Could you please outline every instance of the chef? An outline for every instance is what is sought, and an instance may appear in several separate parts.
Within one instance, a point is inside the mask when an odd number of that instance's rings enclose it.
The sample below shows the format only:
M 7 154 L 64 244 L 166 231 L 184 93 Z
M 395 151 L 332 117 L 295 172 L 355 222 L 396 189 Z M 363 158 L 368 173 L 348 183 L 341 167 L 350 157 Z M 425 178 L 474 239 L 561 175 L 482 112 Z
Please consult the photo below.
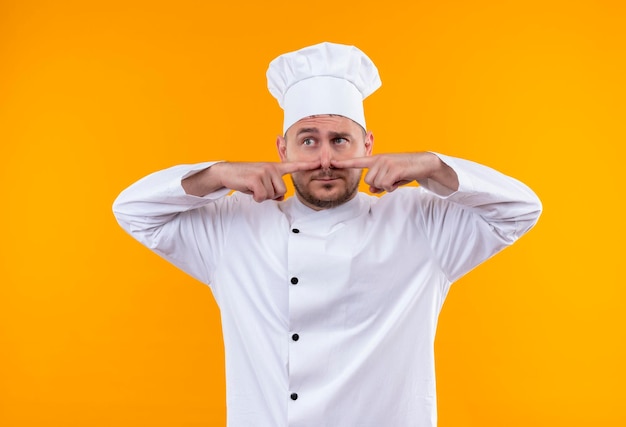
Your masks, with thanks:
M 437 422 L 434 355 L 434 343 L 438 316 L 452 282 L 518 239 L 535 224 L 541 211 L 540 201 L 527 186 L 492 169 L 473 162 L 435 153 L 373 154 L 374 135 L 366 128 L 362 101 L 382 84 L 376 67 L 362 51 L 352 46 L 323 43 L 279 56 L 270 64 L 267 74 L 269 90 L 284 110 L 283 136 L 277 138 L 276 145 L 281 162 L 213 162 L 176 166 L 147 176 L 123 191 L 113 205 L 119 225 L 144 245 L 210 287 L 221 312 L 226 360 L 228 422 L 229 427 L 435 427 Z M 294 182 L 295 196 L 284 200 L 286 175 Z M 358 192 L 358 185 L 362 177 L 375 195 Z M 417 181 L 420 186 L 402 186 Z

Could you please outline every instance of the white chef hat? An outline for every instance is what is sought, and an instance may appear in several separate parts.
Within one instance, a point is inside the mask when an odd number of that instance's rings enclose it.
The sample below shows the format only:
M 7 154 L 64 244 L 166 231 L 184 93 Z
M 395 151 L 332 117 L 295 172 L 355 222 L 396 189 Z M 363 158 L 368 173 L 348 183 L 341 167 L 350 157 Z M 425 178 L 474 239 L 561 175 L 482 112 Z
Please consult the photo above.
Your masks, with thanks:
M 363 107 L 363 100 L 382 85 L 376 66 L 361 50 L 353 46 L 325 42 L 281 55 L 271 62 L 267 71 L 268 87 L 270 92 L 278 101 L 284 112 L 283 132 L 286 132 L 289 127 L 302 118 L 320 114 L 337 114 L 351 119 L 366 129 Z

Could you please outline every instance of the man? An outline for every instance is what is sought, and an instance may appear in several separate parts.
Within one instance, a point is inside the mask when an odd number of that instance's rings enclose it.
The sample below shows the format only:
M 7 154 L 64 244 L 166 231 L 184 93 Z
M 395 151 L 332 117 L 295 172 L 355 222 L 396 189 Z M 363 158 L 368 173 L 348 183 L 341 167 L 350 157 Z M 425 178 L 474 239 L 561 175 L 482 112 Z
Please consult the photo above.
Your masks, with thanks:
M 432 427 L 436 425 L 434 342 L 438 315 L 452 282 L 520 237 L 536 223 L 542 207 L 535 194 L 522 183 L 476 163 L 428 152 L 372 155 L 374 137 L 366 128 L 361 101 L 380 86 L 379 74 L 370 59 L 355 47 L 324 43 L 280 56 L 269 65 L 268 78 L 270 91 L 284 108 L 284 136 L 276 140 L 281 163 L 247 163 L 215 162 L 178 166 L 148 176 L 122 192 L 113 206 L 119 222 L 133 237 L 210 287 L 221 310 L 226 355 L 228 426 L 291 427 Z M 387 192 L 379 197 L 357 192 L 362 169 L 368 169 L 364 179 L 374 193 Z M 286 190 L 282 176 L 291 174 L 297 196 L 283 201 Z M 417 180 L 421 187 L 397 187 Z

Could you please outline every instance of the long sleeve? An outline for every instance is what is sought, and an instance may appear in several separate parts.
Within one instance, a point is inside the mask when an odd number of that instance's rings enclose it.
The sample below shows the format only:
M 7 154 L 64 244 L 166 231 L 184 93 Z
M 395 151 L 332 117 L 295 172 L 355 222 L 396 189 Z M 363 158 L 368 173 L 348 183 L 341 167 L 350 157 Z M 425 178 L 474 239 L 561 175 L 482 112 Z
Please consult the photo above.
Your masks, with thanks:
M 436 426 L 435 378 L 433 344 L 440 310 L 450 283 L 514 241 L 535 224 L 542 206 L 532 191 L 518 181 L 474 162 L 440 156 L 458 175 L 460 188 L 453 192 L 433 182 L 423 182 L 421 188 L 405 187 L 379 197 L 362 194 L 337 207 L 314 212 L 293 196 L 284 202 L 268 201 L 256 203 L 250 195 L 223 190 L 202 198 L 184 194 L 180 180 L 211 165 L 178 166 L 147 176 L 121 193 L 113 207 L 120 225 L 143 244 L 211 287 L 220 309 L 225 347 L 229 422 L 236 426 L 403 425 Z M 289 398 L 294 392 L 299 396 L 297 401 Z
M 154 173 L 143 178 L 126 189 L 118 196 L 113 205 L 113 212 L 120 226 L 137 240 L 166 259 L 204 283 L 211 282 L 212 266 L 216 265 L 224 239 L 229 217 L 221 214 L 222 210 L 217 208 L 218 201 L 222 200 L 229 190 L 224 189 L 203 197 L 187 195 L 181 185 L 183 179 L 211 166 L 216 162 L 208 162 L 192 165 L 180 165 Z
M 507 246 L 512 244 L 535 225 L 542 211 L 541 202 L 532 190 L 519 181 L 487 167 L 470 161 L 437 154 L 444 162 L 455 170 L 459 179 L 459 189 L 454 192 L 433 182 L 420 182 L 422 186 L 435 196 L 430 198 L 423 208 L 423 218 L 433 250 L 440 260 L 441 268 L 450 280 L 454 281 L 476 266 Z

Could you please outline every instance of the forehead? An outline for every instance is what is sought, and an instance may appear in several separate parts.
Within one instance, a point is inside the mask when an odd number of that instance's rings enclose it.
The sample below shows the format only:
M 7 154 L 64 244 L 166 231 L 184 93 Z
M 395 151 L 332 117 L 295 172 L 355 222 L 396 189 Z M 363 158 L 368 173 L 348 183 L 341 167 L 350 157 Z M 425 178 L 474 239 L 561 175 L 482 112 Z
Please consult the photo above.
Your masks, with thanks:
M 360 125 L 356 123 L 352 120 L 343 116 L 335 115 L 316 115 L 307 117 L 306 117 L 293 124 L 287 131 L 285 136 L 295 136 L 299 132 L 306 129 L 316 129 L 321 133 L 331 132 L 357 134 L 362 133 L 363 131 Z

